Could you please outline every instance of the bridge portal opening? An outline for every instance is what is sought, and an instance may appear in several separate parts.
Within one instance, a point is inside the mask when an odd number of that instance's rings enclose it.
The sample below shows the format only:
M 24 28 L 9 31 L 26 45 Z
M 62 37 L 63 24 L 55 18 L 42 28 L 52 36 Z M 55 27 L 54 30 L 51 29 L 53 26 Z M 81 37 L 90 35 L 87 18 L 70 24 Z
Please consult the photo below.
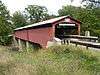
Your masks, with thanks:
M 71 35 L 78 35 L 78 28 L 76 24 L 72 23 L 60 23 L 62 24 L 57 24 L 55 27 L 55 37 L 58 38 L 62 39 L 63 38 L 66 36 Z

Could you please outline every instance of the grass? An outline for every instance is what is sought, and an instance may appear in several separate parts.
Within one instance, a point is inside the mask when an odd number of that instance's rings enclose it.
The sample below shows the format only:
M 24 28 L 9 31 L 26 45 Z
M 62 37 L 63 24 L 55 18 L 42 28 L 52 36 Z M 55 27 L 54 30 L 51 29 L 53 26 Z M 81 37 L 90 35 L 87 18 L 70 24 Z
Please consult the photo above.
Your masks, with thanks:
M 0 46 L 0 75 L 100 75 L 100 51 L 89 50 L 85 50 L 87 49 L 77 47 L 77 48 L 74 46 L 67 46 L 63 45 L 65 46 L 57 46 L 46 49 L 41 49 L 37 51 L 25 52 L 26 51 L 22 52 L 13 51 L 8 47 L 6 47 Z

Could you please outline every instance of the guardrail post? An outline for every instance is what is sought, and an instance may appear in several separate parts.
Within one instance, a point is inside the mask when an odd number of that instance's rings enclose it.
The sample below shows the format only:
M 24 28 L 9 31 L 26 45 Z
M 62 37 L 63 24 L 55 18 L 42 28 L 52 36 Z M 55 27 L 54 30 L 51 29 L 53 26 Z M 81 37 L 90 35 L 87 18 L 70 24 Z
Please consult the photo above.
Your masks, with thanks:
M 70 44 L 70 40 L 67 40 L 67 45 L 69 45 Z
M 64 38 L 61 42 L 61 44 L 65 44 L 66 42 Z
M 90 31 L 85 31 L 85 36 L 90 36 Z
M 66 44 L 66 40 L 64 38 L 64 44 Z

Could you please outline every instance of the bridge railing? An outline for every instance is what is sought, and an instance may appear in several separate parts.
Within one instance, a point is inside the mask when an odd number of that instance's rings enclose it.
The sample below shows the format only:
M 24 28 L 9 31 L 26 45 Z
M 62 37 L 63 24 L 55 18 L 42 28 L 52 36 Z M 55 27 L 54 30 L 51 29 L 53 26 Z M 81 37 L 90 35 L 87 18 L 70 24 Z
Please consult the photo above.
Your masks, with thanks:
M 62 39 L 62 44 L 67 44 L 65 43 L 69 44 L 72 43 L 77 45 L 75 46 L 80 45 L 86 46 L 86 48 L 91 47 L 95 48 L 99 48 L 100 50 L 100 43 L 98 43 L 98 37 L 92 37 L 88 36 L 90 37 L 85 36 L 73 35 L 67 35 L 69 36 L 64 36 Z M 94 41 L 93 42 L 93 40 L 94 40 Z
M 96 42 L 98 42 L 98 39 L 100 38 L 91 36 L 86 36 L 74 35 L 63 35 L 65 36 L 61 35 L 59 37 L 60 39 L 64 39 L 71 38 L 69 39 L 73 38 L 71 39 L 77 39 L 83 41 Z

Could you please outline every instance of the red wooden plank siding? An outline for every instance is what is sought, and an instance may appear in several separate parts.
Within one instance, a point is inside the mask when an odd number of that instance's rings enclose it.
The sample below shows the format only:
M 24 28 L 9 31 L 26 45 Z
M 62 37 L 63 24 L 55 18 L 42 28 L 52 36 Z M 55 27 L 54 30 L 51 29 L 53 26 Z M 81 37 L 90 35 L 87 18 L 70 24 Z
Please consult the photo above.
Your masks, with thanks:
M 17 31 L 16 30 L 14 34 L 16 38 L 19 38 L 24 40 L 28 40 L 27 35 L 27 30 L 23 29 L 24 30 Z
M 48 41 L 52 40 L 53 36 L 52 38 L 52 27 L 46 27 L 48 28 L 43 28 L 33 29 L 29 29 L 28 32 L 29 37 L 29 41 L 40 44 L 42 47 L 46 47 Z

